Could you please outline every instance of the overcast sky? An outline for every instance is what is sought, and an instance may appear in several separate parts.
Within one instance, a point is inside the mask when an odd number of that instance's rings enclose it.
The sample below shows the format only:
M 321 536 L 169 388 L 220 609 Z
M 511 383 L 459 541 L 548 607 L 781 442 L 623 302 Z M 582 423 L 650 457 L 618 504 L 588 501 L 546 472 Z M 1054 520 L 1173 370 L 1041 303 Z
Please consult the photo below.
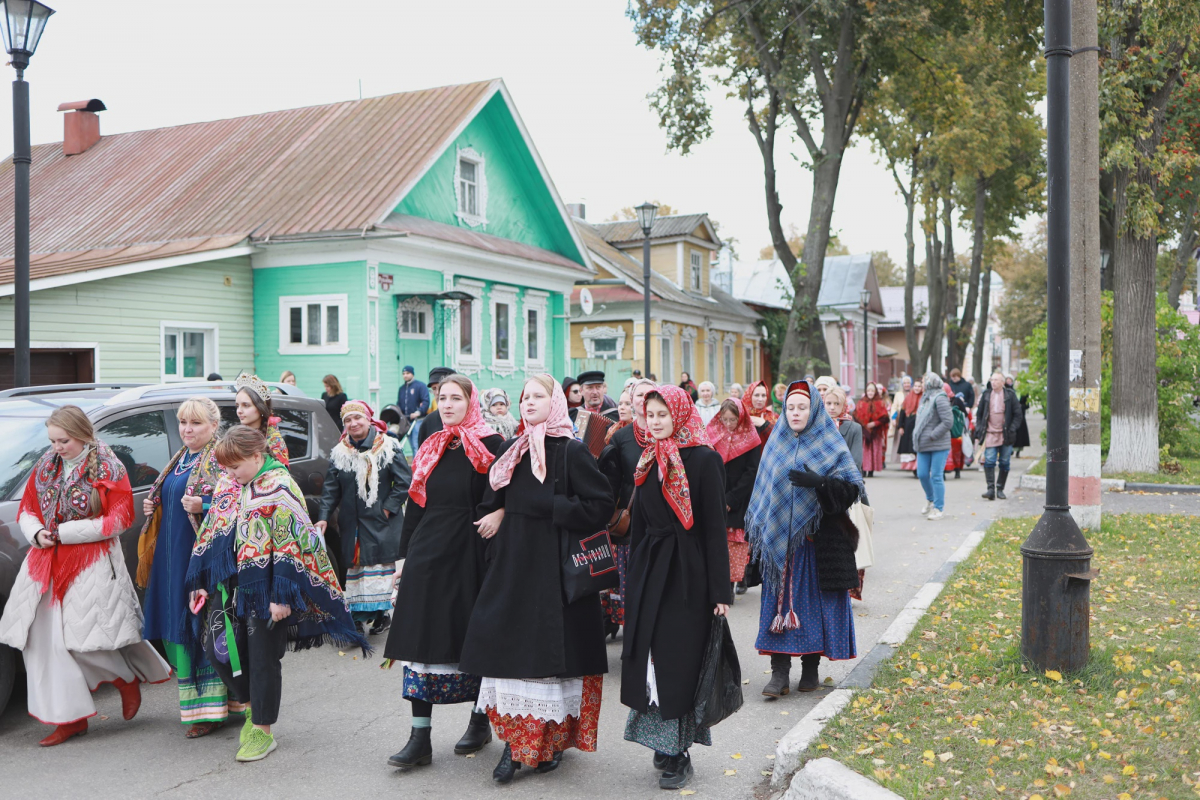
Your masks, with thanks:
M 665 137 L 645 97 L 658 83 L 658 55 L 637 46 L 624 0 L 513 0 L 312 2 L 308 0 L 247 0 L 228 2 L 50 0 L 56 9 L 26 75 L 30 83 L 33 143 L 62 140 L 60 102 L 100 97 L 110 109 L 101 114 L 101 133 L 117 133 L 353 99 L 368 96 L 503 77 L 564 201 L 586 203 L 588 220 L 603 220 L 620 208 L 656 198 L 686 212 L 707 212 L 721 224 L 721 235 L 737 238 L 742 259 L 753 259 L 768 240 L 761 161 L 739 103 L 715 97 L 714 137 L 686 157 L 667 152 Z M 854 253 L 886 249 L 899 264 L 904 258 L 904 208 L 892 180 L 866 145 L 858 145 L 846 156 L 832 226 Z M 791 141 L 784 140 L 777 157 L 785 222 L 806 229 L 811 181 Z M 11 153 L 11 92 L 0 92 L 0 152 Z

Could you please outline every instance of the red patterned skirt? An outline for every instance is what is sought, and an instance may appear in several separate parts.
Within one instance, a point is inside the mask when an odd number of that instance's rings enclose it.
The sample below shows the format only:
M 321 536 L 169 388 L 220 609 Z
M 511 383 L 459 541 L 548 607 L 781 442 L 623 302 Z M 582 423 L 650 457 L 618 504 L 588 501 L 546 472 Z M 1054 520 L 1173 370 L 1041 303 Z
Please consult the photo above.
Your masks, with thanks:
M 730 575 L 730 582 L 739 582 L 744 580 L 744 573 L 750 557 L 750 546 L 746 539 L 744 528 L 727 528 L 727 542 L 729 555 Z
M 886 457 L 886 435 L 877 435 L 868 439 L 864 439 L 863 471 L 880 471 L 884 469 Z
M 603 675 L 583 676 L 583 691 L 579 716 L 568 716 L 561 722 L 536 718 L 531 715 L 513 716 L 509 714 L 501 714 L 494 705 L 487 708 L 487 713 L 498 738 L 510 745 L 513 760 L 534 768 L 540 763 L 552 760 L 554 753 L 573 748 L 586 752 L 596 752 L 598 726 L 602 695 Z
M 944 471 L 948 473 L 964 468 L 965 462 L 962 446 L 962 437 L 951 438 L 951 444 L 950 453 L 947 459 Z

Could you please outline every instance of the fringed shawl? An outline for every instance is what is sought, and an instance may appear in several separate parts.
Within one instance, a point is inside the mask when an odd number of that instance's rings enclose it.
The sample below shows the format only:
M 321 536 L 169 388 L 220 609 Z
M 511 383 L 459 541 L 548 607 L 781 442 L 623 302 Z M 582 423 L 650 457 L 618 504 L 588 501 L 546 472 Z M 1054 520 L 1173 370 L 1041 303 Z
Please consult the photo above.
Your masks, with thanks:
M 162 518 L 161 497 L 161 488 L 165 479 L 175 468 L 181 458 L 189 452 L 186 446 L 177 451 L 152 485 L 149 496 L 155 510 L 147 516 L 139 536 L 138 549 L 139 559 L 135 578 L 138 586 L 144 588 L 148 585 Z M 223 472 L 215 457 L 217 441 L 215 436 L 199 452 L 197 462 L 190 472 L 184 493 L 185 497 L 213 497 Z M 198 532 L 205 515 L 189 513 L 187 517 L 194 531 Z
M 24 490 L 17 517 L 28 514 L 36 518 L 46 530 L 56 534 L 60 525 L 68 521 L 94 518 L 91 507 L 93 489 L 99 497 L 104 540 L 77 544 L 57 544 L 50 548 L 33 547 L 27 555 L 26 567 L 40 595 L 53 585 L 53 602 L 60 603 L 76 577 L 105 555 L 113 542 L 112 537 L 130 525 L 134 518 L 133 495 L 124 465 L 107 445 L 98 440 L 90 446 L 94 449 L 68 474 L 63 474 L 64 460 L 50 449 L 37 462 Z M 88 476 L 91 463 L 95 465 L 95 479 Z
M 783 576 L 789 560 L 805 536 L 815 535 L 823 514 L 815 489 L 796 487 L 790 483 L 788 471 L 807 469 L 827 478 L 836 478 L 854 483 L 862 492 L 862 479 L 835 421 L 827 413 L 819 393 L 809 385 L 811 407 L 807 424 L 800 433 L 793 432 L 784 418 L 774 429 L 764 448 L 744 525 L 755 557 L 760 561 L 763 581 L 778 593 L 782 589 Z
M 694 523 L 690 490 L 685 469 L 680 452 L 681 448 L 709 445 L 704 425 L 690 396 L 684 389 L 671 385 L 663 385 L 646 394 L 646 399 L 657 396 L 667 407 L 674 426 L 672 435 L 664 439 L 656 439 L 647 433 L 647 443 L 635 471 L 634 481 L 639 487 L 644 483 L 653 467 L 657 464 L 662 478 L 662 493 L 685 529 L 690 530 Z

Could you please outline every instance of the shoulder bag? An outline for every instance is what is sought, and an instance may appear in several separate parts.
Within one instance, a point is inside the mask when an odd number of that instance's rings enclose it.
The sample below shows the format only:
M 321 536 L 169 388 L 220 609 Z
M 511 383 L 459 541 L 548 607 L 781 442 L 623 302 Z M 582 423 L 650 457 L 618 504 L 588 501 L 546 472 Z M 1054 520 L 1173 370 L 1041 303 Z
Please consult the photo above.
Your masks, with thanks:
M 570 604 L 589 596 L 599 594 L 602 590 L 618 588 L 619 584 L 619 575 L 608 530 L 604 528 L 597 532 L 581 533 L 560 527 L 561 574 L 564 603 Z M 567 455 L 565 447 L 561 456 L 564 493 L 569 496 L 569 476 L 566 465 Z

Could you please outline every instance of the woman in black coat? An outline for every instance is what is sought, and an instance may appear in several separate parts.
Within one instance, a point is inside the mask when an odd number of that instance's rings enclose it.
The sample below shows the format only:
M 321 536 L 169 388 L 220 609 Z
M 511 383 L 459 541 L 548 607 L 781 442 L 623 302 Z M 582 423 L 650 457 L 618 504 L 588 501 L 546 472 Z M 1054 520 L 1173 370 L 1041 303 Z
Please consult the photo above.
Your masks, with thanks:
M 640 461 L 636 475 L 639 490 L 634 502 L 625 635 L 622 656 L 622 703 L 631 708 L 624 737 L 655 750 L 654 767 L 662 771 L 658 786 L 667 789 L 683 788 L 694 772 L 688 751 L 693 743 L 711 745 L 710 729 L 697 726 L 694 715 L 694 700 L 713 615 L 726 615 L 732 596 L 729 580 L 725 503 L 725 478 L 721 457 L 709 447 L 703 423 L 688 394 L 676 386 L 664 386 L 646 395 L 647 430 L 652 438 Z
M 331 373 L 323 378 L 324 391 L 320 398 L 324 403 L 328 412 L 340 431 L 343 426 L 341 414 L 341 408 L 348 401 L 348 397 L 343 390 L 337 377 Z
M 460 672 L 458 666 L 469 620 L 486 572 L 486 542 L 475 532 L 476 509 L 487 489 L 487 471 L 503 441 L 484 421 L 473 383 L 465 376 L 454 374 L 439 385 L 437 398 L 444 426 L 418 451 L 400 545 L 396 608 L 403 612 L 396 615 L 384 651 L 385 658 L 403 663 L 403 696 L 412 704 L 413 726 L 407 746 L 388 759 L 390 765 L 407 768 L 431 764 L 432 754 L 430 739 L 433 704 L 475 703 L 479 694 L 480 676 Z M 474 711 L 466 731 L 453 750 L 460 756 L 479 751 L 492 739 L 488 715 Z
M 489 568 L 470 620 L 460 659 L 460 670 L 483 677 L 478 701 L 506 746 L 492 777 L 507 784 L 522 764 L 544 773 L 557 768 L 566 748 L 595 751 L 603 675 L 608 669 L 599 596 L 591 595 L 570 604 L 564 604 L 560 547 L 562 531 L 595 533 L 607 524 L 615 507 L 609 485 L 587 448 L 575 438 L 560 384 L 544 373 L 526 381 L 520 403 L 523 431 L 503 445 L 489 475 L 489 487 L 479 507 L 478 532 L 491 541 Z
M 708 439 L 724 463 L 727 536 L 731 583 L 735 584 L 735 594 L 745 594 L 746 588 L 742 585 L 750 555 L 750 546 L 745 536 L 744 519 L 757 474 L 761 451 L 760 438 L 743 404 L 733 400 L 725 400 L 718 413 L 706 428 Z

